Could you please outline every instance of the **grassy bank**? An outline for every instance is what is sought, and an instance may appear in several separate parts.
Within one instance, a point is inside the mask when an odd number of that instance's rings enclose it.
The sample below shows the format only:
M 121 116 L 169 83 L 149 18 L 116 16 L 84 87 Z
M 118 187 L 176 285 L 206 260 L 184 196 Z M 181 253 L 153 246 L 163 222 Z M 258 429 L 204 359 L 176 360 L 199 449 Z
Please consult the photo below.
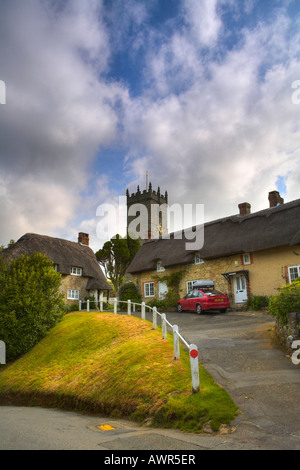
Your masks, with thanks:
M 124 316 L 107 313 L 83 313 L 79 312 L 66 315 L 60 324 L 54 327 L 42 341 L 23 357 L 13 363 L 0 367 L 0 404 L 14 404 L 48 406 L 103 414 L 142 422 L 151 417 L 152 425 L 172 427 L 199 433 L 204 423 L 209 422 L 215 431 L 223 423 L 229 424 L 237 414 L 237 408 L 228 394 L 214 382 L 210 375 L 200 365 L 200 393 L 192 395 L 188 352 L 182 349 L 180 359 L 174 362 L 172 339 L 162 340 L 160 332 L 152 330 L 152 324 L 131 316 Z

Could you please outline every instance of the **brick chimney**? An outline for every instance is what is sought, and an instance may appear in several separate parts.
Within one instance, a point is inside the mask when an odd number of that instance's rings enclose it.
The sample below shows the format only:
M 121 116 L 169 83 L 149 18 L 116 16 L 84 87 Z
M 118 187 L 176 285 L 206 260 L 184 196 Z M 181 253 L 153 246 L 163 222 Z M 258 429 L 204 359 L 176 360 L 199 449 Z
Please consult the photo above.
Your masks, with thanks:
M 275 207 L 281 204 L 284 204 L 284 200 L 283 199 L 280 195 L 278 191 L 271 191 L 273 192 L 269 192 L 268 198 L 269 200 L 270 208 Z
M 88 234 L 81 232 L 78 235 L 78 243 L 89 246 L 89 234 Z
M 241 203 L 238 205 L 239 209 L 239 215 L 242 216 L 247 215 L 251 213 L 251 204 L 244 202 L 245 203 Z

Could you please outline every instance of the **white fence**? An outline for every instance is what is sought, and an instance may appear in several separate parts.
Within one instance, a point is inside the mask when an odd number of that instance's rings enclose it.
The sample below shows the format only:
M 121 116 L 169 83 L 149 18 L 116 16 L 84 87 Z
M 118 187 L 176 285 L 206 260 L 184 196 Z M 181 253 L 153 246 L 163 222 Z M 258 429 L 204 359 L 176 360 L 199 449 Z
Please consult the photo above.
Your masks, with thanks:
M 167 319 L 165 313 L 158 312 L 156 307 L 151 307 L 145 304 L 145 302 L 139 303 L 129 301 L 119 301 L 116 297 L 113 301 L 113 311 L 116 315 L 118 312 L 118 304 L 127 304 L 127 314 L 130 315 L 136 311 L 136 306 L 141 306 L 141 318 L 146 321 L 146 309 L 151 312 L 152 310 L 152 319 L 153 329 L 157 329 L 157 317 L 161 317 L 162 339 L 167 339 L 167 324 L 171 329 L 173 334 L 174 356 L 174 360 L 179 359 L 180 355 L 180 348 L 179 341 L 181 341 L 186 347 L 189 352 L 190 360 L 191 372 L 192 392 L 197 394 L 200 390 L 199 370 L 198 353 L 198 347 L 194 344 L 188 344 L 187 342 L 179 332 L 179 329 L 177 325 L 172 325 Z M 100 311 L 103 311 L 103 301 L 96 302 L 87 300 L 87 311 L 90 311 L 91 304 L 95 304 L 96 309 L 99 303 Z M 79 310 L 82 310 L 82 301 L 79 301 Z

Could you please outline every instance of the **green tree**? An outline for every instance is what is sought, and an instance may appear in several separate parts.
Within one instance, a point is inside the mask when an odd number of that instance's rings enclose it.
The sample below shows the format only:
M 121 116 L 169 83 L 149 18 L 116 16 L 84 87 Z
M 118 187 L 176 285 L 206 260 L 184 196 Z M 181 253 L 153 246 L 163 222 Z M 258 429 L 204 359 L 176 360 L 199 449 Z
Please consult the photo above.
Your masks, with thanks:
M 53 263 L 45 256 L 39 253 L 29 256 L 25 254 L 9 263 L 2 263 L 0 274 L 0 339 L 6 343 L 7 360 L 12 360 L 28 351 L 45 336 L 49 329 L 62 319 L 64 312 L 63 297 L 59 290 L 62 276 L 53 269 Z
M 95 253 L 99 263 L 103 268 L 107 279 L 111 281 L 117 295 L 118 295 L 119 289 L 122 284 L 127 269 L 130 263 L 139 249 L 140 248 L 140 244 L 139 240 L 135 240 L 127 236 L 127 238 L 122 238 L 118 233 L 116 236 L 111 238 L 111 240 L 105 243 L 102 248 Z

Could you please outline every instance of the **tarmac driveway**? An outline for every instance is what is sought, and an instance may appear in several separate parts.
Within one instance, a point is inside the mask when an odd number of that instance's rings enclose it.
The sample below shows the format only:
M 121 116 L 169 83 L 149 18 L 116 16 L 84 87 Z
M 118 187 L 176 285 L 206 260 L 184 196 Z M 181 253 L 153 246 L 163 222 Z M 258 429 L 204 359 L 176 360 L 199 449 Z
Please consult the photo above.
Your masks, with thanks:
M 285 449 L 292 448 L 300 449 L 300 366 L 293 364 L 291 360 L 278 346 L 274 340 L 274 319 L 266 312 L 241 312 L 215 313 L 206 313 L 199 316 L 193 313 L 170 313 L 166 315 L 170 323 L 179 325 L 179 331 L 187 341 L 198 345 L 201 362 L 219 384 L 229 392 L 242 413 L 235 421 L 236 431 L 240 438 L 244 435 L 251 439 L 252 435 L 255 446 L 260 442 L 260 447 Z

